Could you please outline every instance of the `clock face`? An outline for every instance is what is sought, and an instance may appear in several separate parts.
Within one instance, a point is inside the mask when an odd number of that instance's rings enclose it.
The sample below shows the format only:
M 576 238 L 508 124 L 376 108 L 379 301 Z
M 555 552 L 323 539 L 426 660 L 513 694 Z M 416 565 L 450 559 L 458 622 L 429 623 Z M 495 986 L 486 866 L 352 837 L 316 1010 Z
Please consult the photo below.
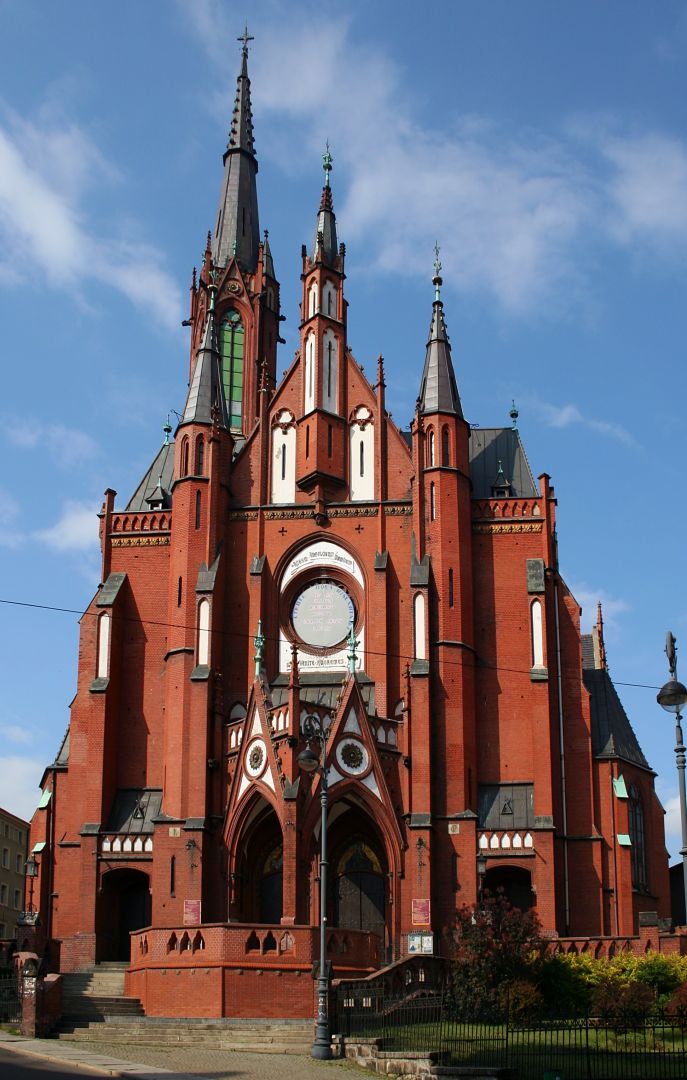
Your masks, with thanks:
M 355 622 L 355 609 L 351 597 L 343 587 L 331 580 L 308 585 L 297 596 L 292 609 L 292 624 L 297 635 L 305 644 L 319 648 L 330 648 L 339 644 L 344 640 L 349 632 L 351 624 Z

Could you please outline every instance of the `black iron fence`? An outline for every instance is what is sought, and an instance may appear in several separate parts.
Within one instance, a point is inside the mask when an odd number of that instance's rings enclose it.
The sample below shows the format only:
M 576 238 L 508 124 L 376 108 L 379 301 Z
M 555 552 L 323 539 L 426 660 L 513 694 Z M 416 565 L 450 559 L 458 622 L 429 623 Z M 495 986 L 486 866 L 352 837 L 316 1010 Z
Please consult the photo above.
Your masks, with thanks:
M 19 1023 L 21 1019 L 21 1007 L 17 977 L 14 972 L 0 971 L 0 1023 L 12 1024 Z
M 457 1005 L 450 992 L 433 991 L 393 997 L 376 988 L 352 987 L 350 983 L 337 992 L 335 1030 L 351 1041 L 381 1040 L 381 1047 L 390 1051 L 437 1055 L 440 1064 L 512 1068 L 521 1080 L 541 1080 L 545 1077 L 579 1080 L 683 1080 L 687 1077 L 687 1026 L 657 1010 L 648 1018 L 614 1016 L 606 1019 L 588 1016 L 568 1017 L 545 1015 L 516 1016 L 507 1009 L 476 1010 Z

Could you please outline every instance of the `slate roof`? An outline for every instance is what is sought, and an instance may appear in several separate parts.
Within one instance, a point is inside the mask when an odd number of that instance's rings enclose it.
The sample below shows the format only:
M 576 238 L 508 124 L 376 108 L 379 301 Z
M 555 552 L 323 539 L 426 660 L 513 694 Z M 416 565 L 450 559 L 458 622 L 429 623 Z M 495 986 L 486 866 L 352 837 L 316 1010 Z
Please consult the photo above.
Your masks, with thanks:
M 319 705 L 329 709 L 333 708 L 341 690 L 344 675 L 343 671 L 335 673 L 318 673 L 300 674 L 300 701 L 305 704 Z M 288 686 L 289 674 L 280 674 L 271 684 L 270 690 L 273 706 L 278 707 L 287 702 L 289 693 Z M 357 673 L 358 684 L 369 715 L 375 715 L 374 690 L 376 684 L 364 673 Z
M 227 148 L 224 157 L 224 172 L 216 226 L 212 241 L 212 253 L 215 266 L 226 266 L 234 255 L 244 270 L 253 274 L 257 265 L 260 238 L 256 178 L 258 167 L 254 147 L 250 83 L 247 67 L 247 49 L 244 48 Z
M 171 490 L 174 476 L 174 442 L 168 442 L 161 447 L 151 465 L 124 509 L 136 512 L 149 511 L 151 506 L 145 501 L 156 489 L 159 477 L 162 476 L 162 487 L 168 494 Z M 164 507 L 168 509 L 171 505 L 171 496 L 168 495 Z
M 159 816 L 162 800 L 162 791 L 158 789 L 137 789 L 129 788 L 117 790 L 109 817 L 104 831 L 134 834 L 147 833 L 154 833 L 154 819 Z
M 70 728 L 68 727 L 64 736 L 62 742 L 55 758 L 54 765 L 59 766 L 67 766 L 69 761 L 70 733 Z
M 539 493 L 532 474 L 518 430 L 513 428 L 472 428 L 470 438 L 470 472 L 473 488 L 473 498 L 492 498 L 492 487 L 497 476 L 500 460 L 506 480 L 510 483 L 510 497 L 529 498 L 538 497 Z
M 642 751 L 634 731 L 616 691 L 607 669 L 594 667 L 594 652 L 592 634 L 582 635 L 583 675 L 584 684 L 590 695 L 590 702 L 593 752 L 596 757 L 605 758 L 619 758 L 650 771 L 650 766 Z
M 442 300 L 437 299 L 434 303 L 420 392 L 420 407 L 423 414 L 439 412 L 463 417 L 462 409 L 452 362 L 451 350 L 445 323 Z
M 218 409 L 218 421 L 223 428 L 230 429 L 230 420 L 225 395 L 221 371 L 214 310 L 214 300 L 211 293 L 211 305 L 209 311 L 202 344 L 198 350 L 181 423 L 200 423 L 211 424 L 213 420 L 213 410 Z

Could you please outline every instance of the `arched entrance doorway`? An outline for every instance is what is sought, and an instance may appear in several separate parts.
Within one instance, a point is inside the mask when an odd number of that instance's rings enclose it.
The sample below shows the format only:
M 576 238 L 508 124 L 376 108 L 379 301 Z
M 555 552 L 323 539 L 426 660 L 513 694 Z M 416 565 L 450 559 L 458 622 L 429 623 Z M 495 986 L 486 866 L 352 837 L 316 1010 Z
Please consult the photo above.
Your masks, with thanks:
M 519 867 L 506 866 L 491 868 L 485 873 L 484 888 L 491 896 L 503 895 L 513 908 L 518 908 L 522 911 L 527 911 L 533 906 L 534 900 L 531 884 L 531 872 Z
M 330 864 L 331 868 L 328 904 L 328 915 L 331 925 L 349 929 L 372 931 L 379 936 L 383 949 L 388 942 L 386 919 L 388 868 L 385 848 L 376 826 L 367 811 L 352 801 L 345 799 L 335 803 L 330 814 L 329 835 Z
M 101 889 L 98 897 L 96 930 L 97 936 L 97 959 L 102 960 L 130 960 L 130 933 L 150 925 L 151 919 L 151 899 L 148 874 L 138 870 L 123 868 L 108 871 L 103 877 Z
M 241 835 L 235 873 L 236 904 L 239 921 L 276 924 L 280 922 L 283 910 L 283 841 L 281 827 L 275 811 L 263 798 L 258 798 L 251 809 Z

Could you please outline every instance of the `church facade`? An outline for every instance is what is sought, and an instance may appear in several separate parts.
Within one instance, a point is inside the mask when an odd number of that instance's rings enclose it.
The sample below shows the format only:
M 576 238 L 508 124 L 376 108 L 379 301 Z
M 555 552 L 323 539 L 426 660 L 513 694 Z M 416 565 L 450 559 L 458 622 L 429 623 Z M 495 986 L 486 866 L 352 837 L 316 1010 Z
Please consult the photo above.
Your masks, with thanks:
M 216 219 L 190 297 L 190 360 L 185 408 L 172 441 L 170 432 L 132 497 L 121 504 L 108 488 L 100 517 L 103 579 L 81 622 L 77 688 L 68 734 L 43 779 L 43 795 L 32 824 L 43 927 L 62 971 L 131 956 L 131 970 L 214 961 L 244 971 L 253 961 L 293 972 L 309 953 L 319 919 L 320 777 L 298 768 L 312 725 L 327 730 L 329 884 L 326 906 L 330 930 L 346 933 L 334 970 L 366 971 L 412 951 L 438 952 L 456 909 L 500 888 L 518 907 L 535 908 L 546 931 L 563 936 L 632 935 L 642 909 L 668 914 L 667 858 L 654 778 L 608 677 L 600 616 L 593 636 L 580 635 L 580 609 L 558 570 L 555 496 L 549 476 L 533 477 L 517 426 L 471 429 L 464 417 L 446 326 L 439 263 L 427 304 L 430 329 L 412 428 L 401 431 L 386 412 L 383 359 L 370 382 L 348 343 L 344 245 L 338 242 L 328 154 L 312 244 L 303 250 L 300 350 L 277 382 L 281 296 L 267 234 L 261 235 L 245 41 Z

